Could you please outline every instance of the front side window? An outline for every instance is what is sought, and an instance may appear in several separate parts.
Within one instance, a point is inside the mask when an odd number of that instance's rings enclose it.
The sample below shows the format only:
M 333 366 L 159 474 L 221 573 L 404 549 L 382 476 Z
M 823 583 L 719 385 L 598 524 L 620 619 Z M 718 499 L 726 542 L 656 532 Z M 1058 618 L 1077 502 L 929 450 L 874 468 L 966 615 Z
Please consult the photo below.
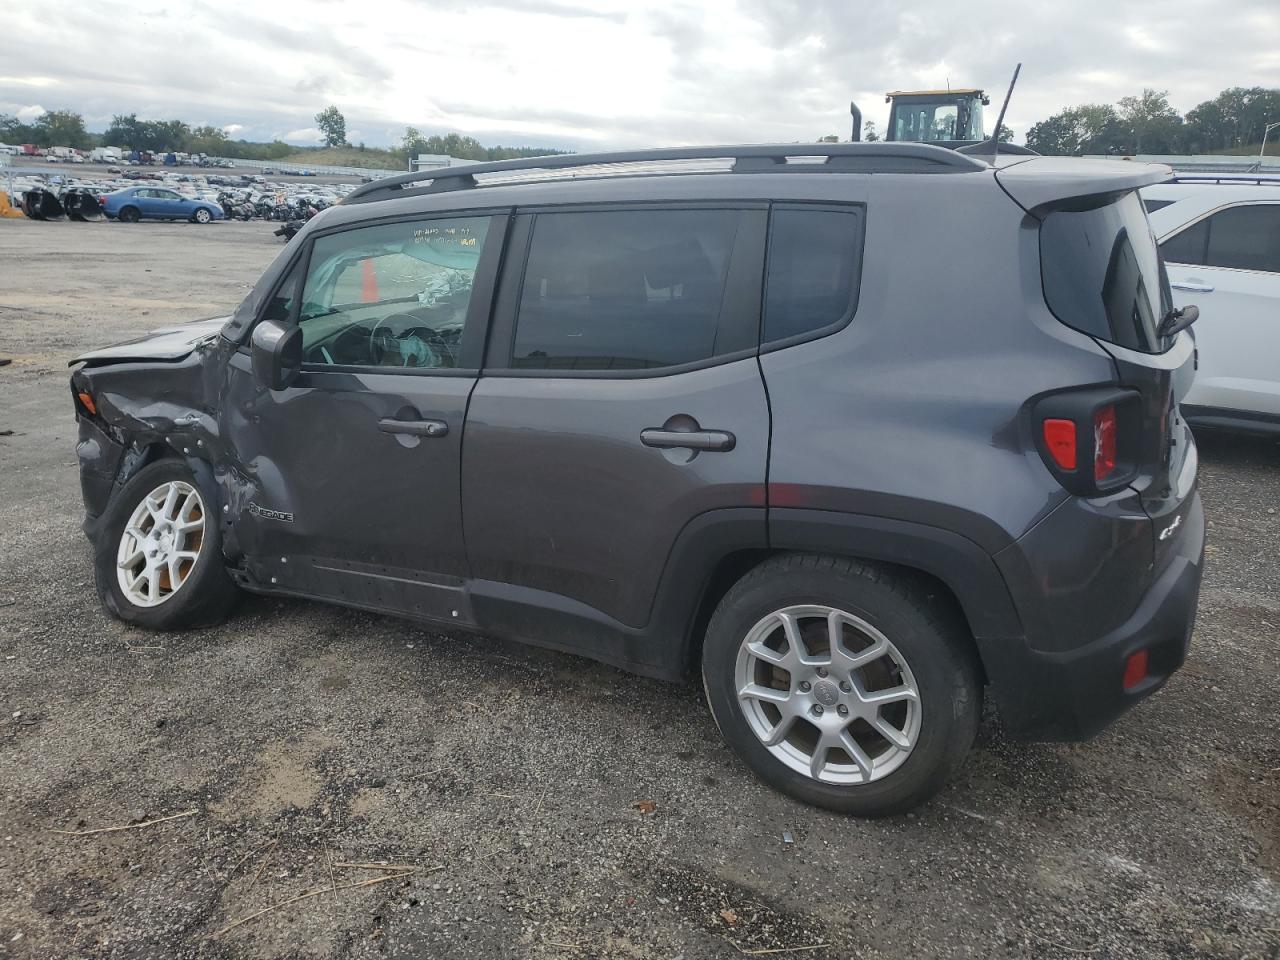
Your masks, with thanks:
M 476 272 L 490 223 L 490 217 L 402 221 L 359 228 L 317 238 L 313 245 L 299 314 L 305 362 L 313 364 L 437 369 L 457 367 Z
M 627 370 L 665 367 L 704 360 L 740 347 L 717 342 L 729 266 L 742 213 L 730 210 L 620 210 L 538 214 L 534 226 L 518 311 L 511 363 L 514 368 L 557 370 Z
M 1132 193 L 1087 209 L 1054 210 L 1045 216 L 1040 229 L 1042 281 L 1046 303 L 1060 321 L 1087 334 L 1137 351 L 1160 352 L 1168 347 L 1155 335 L 1159 322 L 1173 306 L 1158 247 L 1137 193 Z
M 860 268 L 861 240 L 861 215 L 857 209 L 840 210 L 775 205 L 771 217 L 762 342 L 773 343 L 815 332 L 841 323 L 852 315 L 855 305 Z

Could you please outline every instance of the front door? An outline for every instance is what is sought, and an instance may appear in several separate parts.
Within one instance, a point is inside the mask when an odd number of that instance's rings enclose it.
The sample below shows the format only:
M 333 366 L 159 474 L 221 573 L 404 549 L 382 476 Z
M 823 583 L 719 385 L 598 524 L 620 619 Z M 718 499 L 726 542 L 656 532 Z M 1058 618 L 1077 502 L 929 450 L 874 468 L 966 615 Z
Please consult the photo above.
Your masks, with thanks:
M 1193 387 L 1184 402 L 1187 406 L 1240 412 L 1280 420 L 1280 372 L 1275 359 L 1280 356 L 1280 202 L 1262 202 L 1232 206 L 1216 212 L 1161 244 L 1176 305 L 1197 304 L 1201 313 L 1193 328 L 1198 350 L 1198 369 Z
M 697 516 L 722 508 L 763 507 L 769 428 L 768 406 L 756 355 L 766 209 L 731 205 L 693 207 L 593 208 L 525 214 L 517 219 L 501 286 L 486 369 L 471 398 L 463 460 L 463 510 L 475 600 L 482 625 L 490 621 L 483 604 L 491 599 L 494 618 L 515 604 L 547 608 L 601 625 L 646 626 L 660 578 L 681 531 Z M 505 628 L 532 639 L 540 618 L 518 618 Z
M 505 216 L 456 216 L 446 219 L 409 219 L 317 234 L 267 307 L 267 315 L 290 318 L 302 327 L 304 362 L 300 378 L 286 391 L 262 390 L 252 380 L 248 352 L 237 353 L 223 410 L 226 430 L 252 483 L 253 500 L 241 505 L 235 532 L 257 581 L 281 591 L 330 599 L 365 608 L 459 622 L 471 620 L 461 590 L 467 573 L 459 499 L 460 455 L 466 406 L 477 375 L 496 268 L 506 224 Z

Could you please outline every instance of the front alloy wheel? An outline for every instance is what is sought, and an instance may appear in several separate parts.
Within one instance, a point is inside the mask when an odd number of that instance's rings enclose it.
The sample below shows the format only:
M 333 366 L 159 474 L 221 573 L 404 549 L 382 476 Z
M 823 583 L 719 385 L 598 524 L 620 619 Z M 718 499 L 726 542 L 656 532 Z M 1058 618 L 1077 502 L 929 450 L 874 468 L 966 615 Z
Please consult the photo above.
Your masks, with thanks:
M 921 729 L 921 703 L 916 681 L 904 657 L 885 635 L 860 617 L 826 605 L 790 606 L 767 615 L 750 630 L 739 648 L 736 670 L 737 699 L 751 729 L 773 756 L 792 770 L 828 784 L 860 784 L 874 782 L 896 771 L 912 752 Z
M 129 518 L 119 540 L 116 565 L 119 588 L 128 601 L 138 607 L 155 607 L 170 600 L 187 582 L 199 559 L 205 536 L 206 512 L 200 494 L 192 485 L 182 481 L 174 480 L 160 484 L 141 500 Z

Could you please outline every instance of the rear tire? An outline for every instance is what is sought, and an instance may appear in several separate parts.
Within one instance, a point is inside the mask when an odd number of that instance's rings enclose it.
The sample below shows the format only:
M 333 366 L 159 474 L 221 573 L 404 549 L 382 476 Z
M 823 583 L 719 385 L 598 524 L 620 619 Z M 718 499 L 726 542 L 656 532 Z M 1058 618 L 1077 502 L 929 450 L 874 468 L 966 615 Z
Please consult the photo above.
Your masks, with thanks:
M 703 681 L 709 705 L 722 735 L 761 780 L 798 800 L 841 813 L 872 817 L 904 813 L 935 795 L 960 766 L 974 740 L 981 712 L 982 690 L 977 662 L 962 624 L 913 580 L 855 560 L 789 553 L 769 559 L 745 575 L 721 600 L 708 626 L 703 651 Z
M 137 223 L 140 219 L 140 212 L 136 207 L 130 206 L 126 206 L 121 209 L 116 217 L 122 222 L 129 223 Z
M 223 562 L 216 490 L 206 485 L 184 464 L 175 460 L 162 460 L 144 467 L 114 495 L 106 507 L 94 545 L 95 583 L 105 609 L 124 622 L 151 630 L 175 630 L 214 625 L 226 619 L 239 599 L 239 590 L 230 577 Z M 165 520 L 167 504 L 173 518 Z

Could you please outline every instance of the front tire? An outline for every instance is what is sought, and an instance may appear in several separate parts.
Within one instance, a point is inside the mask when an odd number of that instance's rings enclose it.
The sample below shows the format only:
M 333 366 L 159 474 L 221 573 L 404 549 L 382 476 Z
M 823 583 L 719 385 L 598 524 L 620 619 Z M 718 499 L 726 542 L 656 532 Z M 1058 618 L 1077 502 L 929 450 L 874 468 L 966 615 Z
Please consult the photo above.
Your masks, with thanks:
M 210 222 L 212 218 L 209 210 L 202 208 L 198 208 L 193 214 L 193 221 L 199 224 L 206 224 Z
M 175 460 L 163 460 L 144 467 L 111 499 L 103 516 L 94 546 L 96 588 L 106 609 L 124 622 L 152 630 L 174 630 L 213 625 L 226 619 L 240 596 L 223 563 L 216 491 L 203 484 L 189 468 Z
M 708 626 L 703 651 L 703 680 L 709 704 L 721 734 L 760 779 L 796 799 L 842 813 L 871 817 L 904 813 L 937 793 L 958 768 L 972 745 L 981 712 L 981 687 L 976 659 L 957 617 L 933 599 L 922 585 L 874 566 L 840 558 L 791 554 L 770 558 L 743 577 L 722 599 Z

